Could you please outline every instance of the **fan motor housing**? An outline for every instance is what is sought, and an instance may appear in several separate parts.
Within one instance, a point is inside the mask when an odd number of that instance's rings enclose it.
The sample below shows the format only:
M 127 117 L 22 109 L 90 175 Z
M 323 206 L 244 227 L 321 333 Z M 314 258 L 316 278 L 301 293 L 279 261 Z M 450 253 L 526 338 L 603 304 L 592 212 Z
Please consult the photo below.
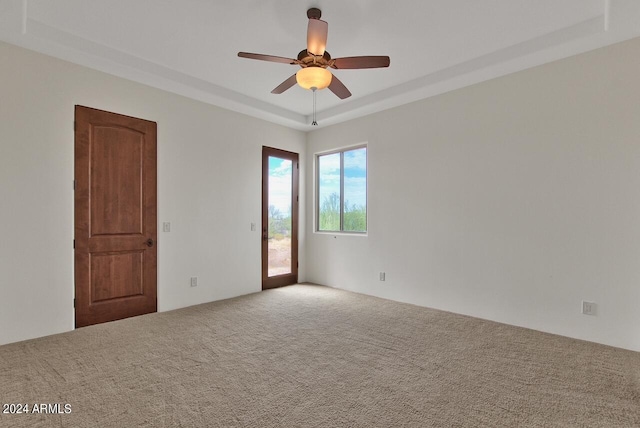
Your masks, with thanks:
M 304 68 L 304 67 L 315 66 L 326 68 L 330 66 L 332 61 L 330 54 L 326 50 L 322 56 L 316 56 L 311 54 L 305 49 L 298 54 L 297 60 L 299 61 L 299 65 Z

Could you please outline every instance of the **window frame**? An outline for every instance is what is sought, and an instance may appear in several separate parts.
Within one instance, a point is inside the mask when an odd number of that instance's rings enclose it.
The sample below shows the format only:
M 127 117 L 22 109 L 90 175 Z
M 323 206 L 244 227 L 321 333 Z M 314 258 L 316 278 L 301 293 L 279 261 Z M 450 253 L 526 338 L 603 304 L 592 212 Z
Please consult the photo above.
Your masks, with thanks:
M 314 233 L 336 235 L 368 236 L 369 226 L 369 209 L 368 204 L 369 200 L 368 196 L 369 180 L 369 148 L 367 143 L 363 143 L 352 146 L 343 147 L 321 152 L 314 153 L 314 189 L 315 193 L 314 198 L 315 210 Z M 344 152 L 366 148 L 366 171 L 365 194 L 365 218 L 366 230 L 362 231 L 344 231 Z M 320 158 L 323 156 L 331 155 L 340 153 L 340 205 L 339 209 L 340 219 L 340 230 L 320 230 L 320 178 Z

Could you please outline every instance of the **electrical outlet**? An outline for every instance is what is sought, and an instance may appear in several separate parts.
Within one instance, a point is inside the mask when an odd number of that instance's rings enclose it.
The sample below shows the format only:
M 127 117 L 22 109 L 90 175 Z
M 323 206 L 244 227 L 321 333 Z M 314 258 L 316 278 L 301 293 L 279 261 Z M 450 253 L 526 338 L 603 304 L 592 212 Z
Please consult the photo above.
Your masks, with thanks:
M 594 302 L 582 301 L 582 314 L 595 316 L 597 312 L 597 304 Z
M 252 222 L 250 226 L 250 230 L 252 231 L 256 231 L 256 224 Z
M 191 277 L 190 283 L 191 287 L 196 287 L 198 284 L 198 278 L 196 277 Z
M 170 232 L 170 228 L 171 228 L 170 222 L 163 222 L 163 232 Z
M 384 272 L 380 272 L 379 275 L 379 280 L 381 281 L 385 281 L 386 279 L 386 273 Z

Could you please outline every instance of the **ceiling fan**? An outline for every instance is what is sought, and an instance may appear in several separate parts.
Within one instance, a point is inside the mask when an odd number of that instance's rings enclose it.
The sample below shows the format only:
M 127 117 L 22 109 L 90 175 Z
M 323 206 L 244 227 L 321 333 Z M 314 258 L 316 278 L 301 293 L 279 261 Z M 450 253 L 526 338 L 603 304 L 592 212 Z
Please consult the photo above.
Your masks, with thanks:
M 298 83 L 301 87 L 315 91 L 326 88 L 330 90 L 341 99 L 348 98 L 352 94 L 341 81 L 326 68 L 341 69 L 359 69 L 388 67 L 391 59 L 387 56 L 363 56 L 336 58 L 332 59 L 329 53 L 325 50 L 326 46 L 328 30 L 328 23 L 320 20 L 321 12 L 318 8 L 311 8 L 306 12 L 309 19 L 307 34 L 307 48 L 299 53 L 296 59 L 267 55 L 243 52 L 238 53 L 239 57 L 301 66 L 301 70 L 287 79 L 270 92 L 280 94 Z

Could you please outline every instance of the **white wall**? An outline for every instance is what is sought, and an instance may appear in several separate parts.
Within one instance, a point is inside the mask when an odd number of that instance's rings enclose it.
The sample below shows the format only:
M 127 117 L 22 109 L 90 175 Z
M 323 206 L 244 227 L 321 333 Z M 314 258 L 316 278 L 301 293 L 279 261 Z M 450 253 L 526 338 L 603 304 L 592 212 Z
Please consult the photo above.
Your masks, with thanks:
M 262 144 L 301 152 L 301 185 L 309 196 L 301 195 L 301 218 L 312 211 L 312 163 L 314 151 L 369 142 L 369 236 L 361 237 L 307 233 L 314 229 L 311 214 L 301 228 L 301 279 L 640 351 L 640 83 L 640 40 L 636 39 L 339 125 L 304 134 L 12 46 L 0 42 L 0 344 L 73 329 L 73 189 L 73 105 L 79 104 L 158 121 L 158 220 L 172 222 L 172 233 L 159 233 L 159 310 L 167 310 L 260 290 L 260 236 L 248 226 L 260 222 L 260 152 Z M 598 315 L 590 318 L 579 313 L 581 299 L 598 302 Z M 199 276 L 200 286 L 189 288 L 190 276 Z M 378 271 L 387 271 L 387 282 L 378 282 Z
M 307 218 L 308 281 L 640 351 L 640 54 L 640 38 L 626 42 L 310 133 L 307 151 L 307 213 L 313 213 L 313 153 L 367 141 L 369 149 L 369 237 L 315 234 L 311 214 Z M 597 317 L 580 314 L 582 299 L 598 303 Z M 386 282 L 378 281 L 378 271 L 386 271 Z
M 74 105 L 79 104 L 158 122 L 158 222 L 171 221 L 171 233 L 159 233 L 158 307 L 162 311 L 254 292 L 260 290 L 261 146 L 267 145 L 301 153 L 301 170 L 304 175 L 305 134 L 128 81 L 6 44 L 0 44 L 0 344 L 71 330 L 74 324 L 73 307 L 73 141 Z M 301 231 L 300 278 L 304 279 L 304 228 L 302 224 Z M 189 287 L 190 276 L 199 276 L 199 287 Z M 256 232 L 250 232 L 250 222 L 259 224 Z M 304 218 L 303 201 L 300 216 Z

